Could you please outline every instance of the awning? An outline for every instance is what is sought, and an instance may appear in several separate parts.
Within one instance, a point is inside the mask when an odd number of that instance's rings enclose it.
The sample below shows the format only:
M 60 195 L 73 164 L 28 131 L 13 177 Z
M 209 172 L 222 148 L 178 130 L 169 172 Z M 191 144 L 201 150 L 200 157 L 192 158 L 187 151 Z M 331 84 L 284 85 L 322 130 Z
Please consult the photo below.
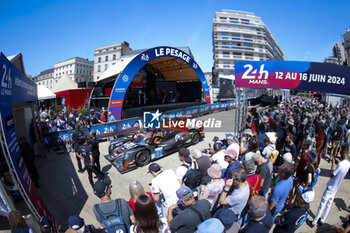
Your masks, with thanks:
M 45 86 L 43 85 L 38 85 L 37 90 L 38 100 L 52 99 L 56 98 L 56 95 Z

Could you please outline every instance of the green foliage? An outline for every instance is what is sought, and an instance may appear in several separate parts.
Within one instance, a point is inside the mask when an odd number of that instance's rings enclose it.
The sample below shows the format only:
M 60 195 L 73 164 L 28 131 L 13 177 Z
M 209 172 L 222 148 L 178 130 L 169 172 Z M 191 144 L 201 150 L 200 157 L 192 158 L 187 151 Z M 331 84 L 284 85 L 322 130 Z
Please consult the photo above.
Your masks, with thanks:
M 78 114 L 82 114 L 83 117 L 87 116 L 87 109 L 86 105 L 81 105 L 83 106 L 78 106 L 80 107 L 76 110 Z
M 58 114 L 62 109 L 61 105 L 60 105 L 55 102 L 55 103 L 52 104 L 51 107 L 53 114 L 53 116 L 57 116 Z

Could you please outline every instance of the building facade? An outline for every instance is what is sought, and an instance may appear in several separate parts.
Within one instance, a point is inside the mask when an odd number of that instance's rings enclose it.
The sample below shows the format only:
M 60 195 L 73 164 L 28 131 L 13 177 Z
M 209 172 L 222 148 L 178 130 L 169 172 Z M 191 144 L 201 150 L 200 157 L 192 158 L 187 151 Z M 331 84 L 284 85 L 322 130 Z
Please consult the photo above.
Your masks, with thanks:
M 326 57 L 324 61 L 324 63 L 327 63 L 339 65 L 338 58 L 333 56 L 329 56 L 331 57 Z
M 346 65 L 347 63 L 346 55 L 344 47 L 344 44 L 342 43 L 336 43 L 333 48 L 333 56 L 337 58 L 337 61 L 339 65 Z
M 94 71 L 93 78 L 94 82 L 98 81 L 100 75 L 111 66 L 115 64 L 121 57 L 123 55 L 127 52 L 131 50 L 128 43 L 124 41 L 123 43 L 115 44 L 107 46 L 96 48 L 94 54 Z
M 64 75 L 66 75 L 75 82 L 81 85 L 79 86 L 82 87 L 87 87 L 89 83 L 93 81 L 93 61 L 79 57 L 75 57 L 54 64 L 54 79 L 56 84 L 60 78 Z
M 286 59 L 279 45 L 269 30 L 260 17 L 254 15 L 254 13 L 227 10 L 223 10 L 220 12 L 216 12 L 213 22 L 213 28 L 212 32 L 214 64 L 213 71 L 213 82 L 215 86 L 220 84 L 219 78 L 234 79 L 234 62 L 239 61 L 254 61 L 277 60 L 284 60 Z
M 348 65 L 350 65 L 350 29 L 347 29 L 347 32 L 343 35 L 344 43 L 344 49 L 346 54 L 347 64 Z
M 38 85 L 43 85 L 49 89 L 52 90 L 53 86 L 57 81 L 57 78 L 55 81 L 54 76 L 54 69 L 52 68 L 50 69 L 45 70 L 41 72 L 40 73 L 40 74 L 34 77 L 33 76 L 33 81 Z

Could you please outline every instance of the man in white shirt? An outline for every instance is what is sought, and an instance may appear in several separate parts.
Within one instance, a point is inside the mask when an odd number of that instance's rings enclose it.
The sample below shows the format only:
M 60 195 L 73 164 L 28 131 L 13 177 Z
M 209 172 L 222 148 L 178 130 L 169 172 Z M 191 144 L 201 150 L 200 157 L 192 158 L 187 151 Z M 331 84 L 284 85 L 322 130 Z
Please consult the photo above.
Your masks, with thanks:
M 178 180 L 174 171 L 169 169 L 163 171 L 160 166 L 156 163 L 151 163 L 148 168 L 153 177 L 150 187 L 152 191 L 153 197 L 158 207 L 163 208 L 162 212 L 163 212 L 165 218 L 166 216 L 168 207 L 172 205 L 177 203 L 178 199 L 176 193 L 176 191 L 180 188 L 180 184 Z
M 330 180 L 328 181 L 326 189 L 324 192 L 315 218 L 311 224 L 311 227 L 315 226 L 317 222 L 320 226 L 321 225 L 323 224 L 328 214 L 332 204 L 337 191 L 342 181 L 348 172 L 348 171 L 350 167 L 350 163 L 348 159 L 349 152 L 347 143 L 342 146 L 341 154 L 342 156 L 342 161 L 338 164 L 335 170 L 333 169 L 335 161 L 334 156 L 332 160 Z M 324 209 L 324 214 L 323 212 Z

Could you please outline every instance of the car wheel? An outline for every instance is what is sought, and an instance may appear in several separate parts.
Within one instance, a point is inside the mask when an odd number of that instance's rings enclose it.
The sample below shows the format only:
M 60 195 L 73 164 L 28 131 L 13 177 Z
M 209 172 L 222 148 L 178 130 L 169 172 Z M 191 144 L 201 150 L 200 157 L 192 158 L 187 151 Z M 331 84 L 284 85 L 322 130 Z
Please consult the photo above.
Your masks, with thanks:
M 141 150 L 143 151 L 139 151 L 136 155 L 135 158 L 135 162 L 137 166 L 141 167 L 146 165 L 150 162 L 151 158 L 151 155 L 149 151 L 147 150 Z
M 194 144 L 197 144 L 199 142 L 200 138 L 200 136 L 198 132 L 194 132 L 192 136 L 191 142 Z

